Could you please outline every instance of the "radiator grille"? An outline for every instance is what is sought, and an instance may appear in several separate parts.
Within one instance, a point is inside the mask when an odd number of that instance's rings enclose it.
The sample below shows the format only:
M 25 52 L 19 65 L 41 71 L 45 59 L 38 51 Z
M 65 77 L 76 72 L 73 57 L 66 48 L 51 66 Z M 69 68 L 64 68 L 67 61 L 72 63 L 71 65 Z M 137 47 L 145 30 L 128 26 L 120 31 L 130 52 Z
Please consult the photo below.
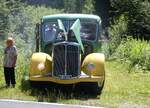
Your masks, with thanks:
M 80 48 L 78 44 L 76 43 L 68 43 L 70 42 L 66 43 L 68 42 L 63 43 L 65 42 L 54 45 L 53 54 L 53 74 L 54 76 L 59 77 L 64 76 L 64 79 L 66 75 L 67 77 L 65 78 L 77 77 L 80 73 Z

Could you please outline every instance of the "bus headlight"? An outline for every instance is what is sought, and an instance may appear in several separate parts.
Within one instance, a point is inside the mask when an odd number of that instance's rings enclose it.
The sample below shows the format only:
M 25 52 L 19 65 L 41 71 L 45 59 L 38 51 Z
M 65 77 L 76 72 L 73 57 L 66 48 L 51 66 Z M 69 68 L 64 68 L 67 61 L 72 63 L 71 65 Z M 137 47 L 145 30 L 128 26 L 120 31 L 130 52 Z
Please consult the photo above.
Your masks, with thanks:
M 37 68 L 41 71 L 45 69 L 45 67 L 44 63 L 39 63 L 37 67 Z
M 91 64 L 90 62 L 87 66 L 87 70 L 89 71 L 93 71 L 95 68 L 95 64 L 91 62 Z

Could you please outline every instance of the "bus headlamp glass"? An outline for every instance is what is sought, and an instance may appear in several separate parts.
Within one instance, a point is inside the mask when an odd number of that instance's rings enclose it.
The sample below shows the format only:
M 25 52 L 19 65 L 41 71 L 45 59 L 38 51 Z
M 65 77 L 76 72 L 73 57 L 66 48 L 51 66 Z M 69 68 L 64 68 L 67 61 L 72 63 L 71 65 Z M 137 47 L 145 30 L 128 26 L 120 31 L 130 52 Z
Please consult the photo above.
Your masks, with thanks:
M 37 67 L 37 68 L 41 71 L 45 69 L 45 67 L 44 63 L 39 63 Z
M 87 66 L 87 70 L 89 71 L 93 71 L 95 68 L 95 64 L 93 63 L 89 63 Z

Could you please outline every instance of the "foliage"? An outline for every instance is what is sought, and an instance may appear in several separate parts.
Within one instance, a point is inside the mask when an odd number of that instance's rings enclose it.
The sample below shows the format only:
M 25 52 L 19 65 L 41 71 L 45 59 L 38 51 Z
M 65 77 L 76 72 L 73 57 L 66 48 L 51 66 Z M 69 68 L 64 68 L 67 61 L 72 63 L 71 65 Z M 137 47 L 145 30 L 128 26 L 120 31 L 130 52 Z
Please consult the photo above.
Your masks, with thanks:
M 128 33 L 133 36 L 139 38 L 137 37 L 148 39 L 150 39 L 149 35 L 150 33 L 150 25 L 149 21 L 150 17 L 150 1 L 148 0 L 140 1 L 142 0 L 122 0 L 124 1 L 120 0 L 111 0 L 111 10 L 110 8 L 111 13 L 111 17 L 116 18 L 122 14 L 126 14 L 127 15 L 129 20 L 128 21 Z
M 149 58 L 150 55 L 149 50 L 150 50 L 149 47 L 150 47 L 148 42 L 143 41 L 143 39 L 150 39 L 149 37 L 150 31 L 150 25 L 149 21 L 150 17 L 150 2 L 146 0 L 145 1 L 137 0 L 123 0 L 125 1 L 119 0 L 111 0 L 111 5 L 112 9 L 111 10 L 112 14 L 114 14 L 113 19 L 114 17 L 114 21 L 111 21 L 115 24 L 112 24 L 109 30 L 111 41 L 110 39 L 109 49 L 110 55 L 112 54 L 118 59 L 119 59 L 124 62 L 128 62 L 130 64 L 129 68 L 129 72 L 132 67 L 135 67 L 139 69 L 148 70 L 150 69 L 149 64 L 150 59 Z M 130 37 L 136 37 L 136 39 L 141 38 L 141 40 L 135 40 Z M 127 38 L 121 38 L 125 36 Z M 123 17 L 122 15 L 123 13 Z
M 15 15 L 9 15 L 9 31 L 20 37 L 22 39 L 27 43 L 33 43 L 34 37 L 34 30 L 36 23 L 39 23 L 41 18 L 43 17 L 41 16 L 48 15 L 58 13 L 62 13 L 63 11 L 64 10 L 60 10 L 49 8 L 47 8 L 43 6 L 39 7 L 29 6 L 25 6 L 27 7 L 22 7 L 24 8 L 19 11 L 21 12 L 19 12 Z
M 137 40 L 130 38 L 126 38 L 128 39 L 123 40 L 120 45 L 117 49 L 114 55 L 117 56 L 115 57 L 123 61 L 124 62 L 128 62 L 130 64 L 129 68 L 130 70 L 133 66 L 134 67 L 145 70 L 150 70 L 150 44 L 146 41 L 141 40 Z
M 94 3 L 96 3 L 92 0 L 85 0 L 84 2 L 84 6 L 82 12 L 88 14 L 92 14 L 95 10 Z
M 133 35 L 134 36 L 146 39 L 148 39 L 146 40 L 150 39 L 150 21 L 149 23 L 150 15 L 150 1 L 144 0 L 146 1 L 141 2 L 136 8 L 137 8 L 132 16 L 131 17 L 131 13 L 129 16 L 130 20 L 129 18 L 129 33 L 130 31 Z
M 22 0 L 8 0 L 7 3 L 7 7 L 10 11 L 10 14 L 15 15 L 19 12 L 21 11 L 19 10 L 22 10 L 25 5 L 25 4 L 20 1 Z
M 70 13 L 80 13 L 82 10 L 83 0 L 64 0 L 64 8 L 65 12 Z
M 110 42 L 109 43 L 109 54 L 106 55 L 110 55 L 114 53 L 117 47 L 118 47 L 122 40 L 122 38 L 126 37 L 127 33 L 127 25 L 128 19 L 123 15 L 121 16 L 120 16 L 118 20 L 115 21 L 115 24 L 111 25 L 111 27 L 109 29 Z
M 111 16 L 116 17 L 117 17 L 124 13 L 128 13 L 127 14 L 131 12 L 132 11 L 134 12 L 139 4 L 140 2 L 140 0 L 122 0 L 124 1 L 120 0 L 110 0 L 111 5 L 111 9 L 109 10 L 111 10 L 111 14 L 114 14 Z M 134 10 L 130 10 L 130 9 L 134 9 Z
M 8 25 L 7 24 L 7 18 L 9 17 L 7 17 L 10 11 L 9 10 L 7 7 L 7 3 L 6 0 L 0 0 L 0 32 L 3 32 L 1 31 L 6 30 Z
M 94 6 L 94 1 L 92 0 L 64 0 L 64 8 L 65 12 L 70 13 L 84 13 L 91 14 L 95 11 Z

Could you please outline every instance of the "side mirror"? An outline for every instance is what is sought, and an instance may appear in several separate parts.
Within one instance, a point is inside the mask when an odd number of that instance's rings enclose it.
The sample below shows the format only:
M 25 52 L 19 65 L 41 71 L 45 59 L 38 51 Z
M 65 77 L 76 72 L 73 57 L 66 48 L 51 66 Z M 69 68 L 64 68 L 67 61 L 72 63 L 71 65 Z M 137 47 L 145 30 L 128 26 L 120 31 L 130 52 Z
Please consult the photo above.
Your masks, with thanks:
M 36 45 L 36 52 L 39 52 L 39 48 L 40 38 L 40 24 L 38 23 L 36 24 L 35 33 Z

